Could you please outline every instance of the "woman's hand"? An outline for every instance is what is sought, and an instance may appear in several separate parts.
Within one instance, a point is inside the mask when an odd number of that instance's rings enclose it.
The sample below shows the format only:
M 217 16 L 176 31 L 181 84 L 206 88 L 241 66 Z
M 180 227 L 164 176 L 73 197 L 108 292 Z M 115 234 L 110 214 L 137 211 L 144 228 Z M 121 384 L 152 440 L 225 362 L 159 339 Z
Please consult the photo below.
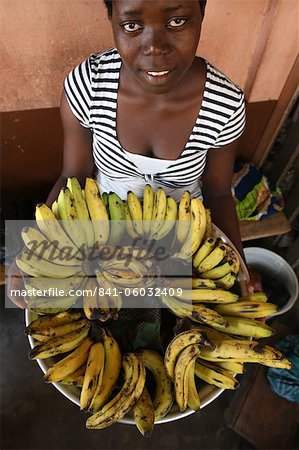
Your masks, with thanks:
M 254 268 L 247 266 L 249 267 L 247 267 L 250 279 L 249 283 L 246 284 L 247 291 L 250 293 L 259 292 L 263 291 L 261 276 Z
M 7 277 L 7 294 L 10 300 L 16 305 L 20 308 L 25 309 L 27 306 L 23 296 L 17 294 L 17 292 L 21 292 L 25 289 L 24 286 L 23 277 L 21 272 L 14 261 L 10 266 L 8 270 Z

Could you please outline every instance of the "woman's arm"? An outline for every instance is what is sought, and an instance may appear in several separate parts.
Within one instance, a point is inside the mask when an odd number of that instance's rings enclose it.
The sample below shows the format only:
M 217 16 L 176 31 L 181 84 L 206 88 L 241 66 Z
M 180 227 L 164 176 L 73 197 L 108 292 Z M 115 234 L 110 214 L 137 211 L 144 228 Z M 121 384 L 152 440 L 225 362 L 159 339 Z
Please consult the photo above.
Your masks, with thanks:
M 236 215 L 235 206 L 231 192 L 231 184 L 234 166 L 236 151 L 238 144 L 238 140 L 230 144 L 218 149 L 211 149 L 208 153 L 206 165 L 202 179 L 203 184 L 202 189 L 205 206 L 211 209 L 212 219 L 215 224 L 222 230 L 233 243 L 243 258 L 244 256 L 240 233 L 238 220 Z
M 68 177 L 76 176 L 83 185 L 85 177 L 92 176 L 94 169 L 94 163 L 92 155 L 92 136 L 90 130 L 82 126 L 72 112 L 69 105 L 64 91 L 61 98 L 60 110 L 61 120 L 63 128 L 64 141 L 63 152 L 63 165 L 61 174 L 52 189 L 47 199 L 47 204 L 50 206 L 57 197 L 62 186 L 64 186 Z

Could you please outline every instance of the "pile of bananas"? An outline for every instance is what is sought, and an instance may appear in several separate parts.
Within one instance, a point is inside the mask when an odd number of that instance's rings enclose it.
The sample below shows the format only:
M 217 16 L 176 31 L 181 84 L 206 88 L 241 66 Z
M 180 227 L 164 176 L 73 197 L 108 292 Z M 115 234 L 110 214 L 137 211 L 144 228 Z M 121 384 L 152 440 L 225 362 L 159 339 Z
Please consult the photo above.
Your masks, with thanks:
M 260 320 L 276 311 L 276 306 L 269 303 L 264 293 L 244 294 L 239 287 L 240 261 L 238 253 L 223 239 L 217 236 L 211 220 L 211 215 L 199 198 L 192 198 L 187 190 L 177 204 L 161 187 L 155 192 L 149 184 L 145 186 L 143 199 L 139 199 L 133 192 L 128 192 L 126 201 L 121 200 L 116 193 L 100 193 L 94 180 L 87 177 L 84 190 L 76 178 L 70 178 L 51 208 L 42 203 L 36 206 L 36 226 L 23 228 L 22 235 L 25 247 L 17 257 L 16 264 L 25 275 L 24 279 L 29 309 L 39 316 L 26 327 L 26 333 L 34 339 L 34 345 L 29 355 L 31 359 L 54 358 L 45 375 L 45 381 L 77 386 L 79 390 L 80 408 L 92 414 L 86 421 L 87 428 L 100 429 L 110 426 L 130 413 L 143 436 L 150 435 L 155 423 L 166 417 L 175 403 L 181 412 L 188 407 L 195 411 L 200 408 L 202 382 L 224 389 L 236 389 L 239 383 L 234 376 L 243 372 L 244 363 L 253 362 L 275 367 L 289 368 L 290 364 L 280 353 L 268 346 L 261 345 L 257 340 L 273 335 L 273 329 Z M 183 320 L 185 331 L 169 338 L 163 355 L 144 347 L 136 352 L 122 353 L 117 342 L 109 330 L 109 321 L 118 319 L 120 309 L 126 307 L 120 289 L 125 290 L 154 287 L 162 283 L 160 295 L 161 305 Z M 161 263 L 156 259 L 148 242 L 163 241 L 170 253 L 169 262 L 190 268 L 190 277 L 161 276 Z M 59 355 L 66 354 L 61 360 Z
M 35 339 L 37 343 L 29 353 L 31 359 L 44 359 L 67 353 L 62 359 L 49 366 L 44 376 L 46 382 L 59 383 L 76 386 L 80 391 L 79 400 L 81 409 L 93 414 L 86 420 L 86 427 L 90 429 L 103 429 L 124 418 L 130 412 L 138 429 L 144 436 L 149 436 L 155 423 L 167 416 L 175 401 L 182 413 L 188 407 L 195 411 L 199 410 L 201 403 L 200 388 L 197 380 L 225 389 L 236 389 L 239 385 L 234 375 L 243 372 L 243 363 L 254 362 L 273 367 L 290 368 L 290 363 L 280 352 L 267 345 L 262 345 L 256 341 L 240 339 L 204 326 L 191 325 L 189 330 L 177 334 L 167 346 L 164 357 L 159 353 L 150 349 L 141 349 L 135 353 L 131 352 L 122 354 L 119 345 L 107 328 L 99 327 L 84 318 L 81 310 L 70 310 L 54 315 L 45 315 L 36 319 L 27 326 L 26 333 Z M 154 380 L 154 385 L 148 375 L 148 370 Z

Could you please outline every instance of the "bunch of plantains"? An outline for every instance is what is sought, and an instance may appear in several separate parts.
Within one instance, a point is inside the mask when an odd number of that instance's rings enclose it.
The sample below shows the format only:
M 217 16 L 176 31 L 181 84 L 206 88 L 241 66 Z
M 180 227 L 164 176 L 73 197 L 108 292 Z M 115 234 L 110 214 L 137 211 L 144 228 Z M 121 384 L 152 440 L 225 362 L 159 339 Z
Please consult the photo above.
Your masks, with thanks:
M 161 187 L 155 192 L 149 184 L 145 186 L 142 200 L 129 191 L 125 201 L 113 192 L 101 194 L 94 179 L 87 178 L 83 190 L 77 178 L 69 178 L 50 209 L 45 203 L 36 206 L 36 225 L 24 228 L 22 232 L 24 248 L 15 259 L 19 269 L 23 272 L 28 306 L 34 319 L 26 328 L 34 343 L 29 355 L 31 359 L 50 359 L 44 381 L 77 386 L 81 409 L 91 414 L 86 422 L 87 428 L 100 429 L 108 427 L 129 414 L 142 434 L 147 437 L 152 431 L 155 423 L 162 420 L 172 411 L 185 411 L 188 407 L 195 411 L 200 409 L 202 388 L 207 384 L 223 389 L 236 389 L 239 384 L 235 375 L 243 373 L 245 363 L 258 363 L 268 366 L 288 369 L 292 366 L 280 352 L 257 341 L 273 334 L 273 329 L 260 320 L 276 312 L 276 306 L 269 303 L 264 292 L 249 294 L 240 291 L 239 280 L 241 262 L 235 249 L 215 233 L 210 213 L 199 198 L 192 198 L 187 190 L 177 204 Z M 190 278 L 163 276 L 159 296 L 161 307 L 184 321 L 184 331 L 167 337 L 163 354 L 147 348 L 132 352 L 121 352 L 121 342 L 117 342 L 109 329 L 111 323 L 118 320 L 121 308 L 126 308 L 123 294 L 156 287 L 161 281 L 161 264 L 148 244 L 152 242 L 166 243 L 171 263 L 190 268 Z

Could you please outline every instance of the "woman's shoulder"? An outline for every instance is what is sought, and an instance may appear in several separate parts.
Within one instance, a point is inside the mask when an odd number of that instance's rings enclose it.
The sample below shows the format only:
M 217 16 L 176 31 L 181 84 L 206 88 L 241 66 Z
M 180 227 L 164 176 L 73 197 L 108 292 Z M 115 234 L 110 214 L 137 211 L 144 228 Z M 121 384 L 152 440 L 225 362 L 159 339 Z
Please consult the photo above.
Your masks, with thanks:
M 207 67 L 207 80 L 213 87 L 221 92 L 223 89 L 223 92 L 228 90 L 234 93 L 239 97 L 243 97 L 243 92 L 241 88 L 236 84 L 225 74 L 220 70 L 210 63 L 209 61 L 205 60 Z
M 102 52 L 94 53 L 89 56 L 88 61 L 91 67 L 97 68 L 101 68 L 107 66 L 115 64 L 120 64 L 121 60 L 120 56 L 116 48 L 112 48 Z

